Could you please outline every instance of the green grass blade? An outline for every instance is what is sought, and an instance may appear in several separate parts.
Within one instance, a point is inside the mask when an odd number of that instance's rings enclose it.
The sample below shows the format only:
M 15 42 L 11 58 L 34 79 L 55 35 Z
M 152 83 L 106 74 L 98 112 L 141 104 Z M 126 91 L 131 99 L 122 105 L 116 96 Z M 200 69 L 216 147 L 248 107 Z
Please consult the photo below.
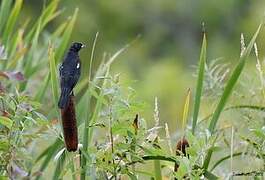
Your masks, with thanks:
M 50 149 L 56 149 L 57 150 L 60 146 L 62 143 L 62 142 L 58 137 L 55 142 L 50 146 L 47 148 L 36 158 L 35 163 L 36 163 L 46 156 L 46 155 L 50 153 L 48 152 L 52 150 Z
M 2 30 L 4 29 L 6 21 L 7 21 L 7 18 L 10 13 L 11 8 L 12 0 L 2 0 L 0 11 L 0 35 L 2 36 L 3 34 Z
M 89 125 L 91 125 L 95 123 L 98 118 L 101 108 L 104 103 L 104 94 L 103 90 L 105 89 L 107 82 L 107 81 L 108 80 L 104 79 L 102 84 L 100 94 L 99 92 L 99 97 L 95 99 L 97 99 L 96 103 L 95 108 L 93 111 L 93 116 L 92 114 L 91 120 Z M 91 128 L 91 130 L 89 132 L 88 142 L 90 143 L 93 137 L 93 128 Z M 108 77 L 109 73 L 109 69 L 108 69 L 104 77 Z M 91 87 L 91 91 L 90 89 L 91 94 L 93 94 L 93 90 Z
M 91 118 L 90 111 L 91 94 L 89 90 L 90 89 L 87 89 L 86 96 L 87 104 L 86 119 L 84 124 L 85 124 L 83 136 L 83 148 L 84 152 L 87 152 L 88 147 L 89 143 L 88 141 L 89 137 L 89 132 L 90 116 Z M 85 180 L 86 179 L 86 175 L 85 168 L 87 162 L 87 158 L 82 153 L 81 160 L 81 167 L 82 171 L 81 172 L 81 180 Z M 98 34 L 99 33 L 97 33 L 93 43 L 91 55 L 90 62 L 90 71 L 93 69 L 91 68 L 94 56 L 94 53 L 96 45 Z M 93 73 L 89 72 L 89 77 L 88 81 L 90 81 L 90 75 Z
M 119 50 L 114 54 L 105 62 L 105 58 L 104 56 L 103 60 L 99 66 L 92 81 L 93 81 L 94 84 L 98 84 L 99 80 L 98 77 L 100 77 L 104 76 L 104 75 L 108 69 L 120 54 L 121 54 L 130 47 L 130 45 L 134 43 L 139 37 L 138 35 L 137 38 L 132 41 L 131 43 L 127 44 L 122 48 Z M 82 98 L 85 93 L 87 88 L 88 88 L 89 81 L 88 80 L 87 84 L 83 84 L 83 86 L 78 89 L 78 92 L 76 96 L 77 102 Z
M 59 90 L 58 84 L 57 69 L 56 70 L 55 60 L 55 56 L 53 48 L 50 44 L 48 50 L 49 58 L 49 62 L 51 78 L 51 84 L 53 95 L 54 106 L 57 107 L 57 103 L 59 98 L 58 88 Z
M 53 19 L 59 14 L 60 14 L 60 11 L 56 12 L 56 10 L 58 6 L 59 0 L 52 0 L 49 5 L 43 9 L 42 13 L 41 14 L 36 22 L 31 29 L 31 31 L 27 34 L 26 38 L 25 38 L 27 42 L 31 42 L 38 27 L 40 24 L 40 31 Z
M 214 149 L 213 145 L 207 152 L 205 159 L 203 163 L 202 169 L 203 168 L 205 170 L 207 170 L 210 163 L 211 157 L 214 150 Z
M 57 50 L 56 51 L 55 57 L 56 59 L 56 64 L 61 60 L 64 54 L 66 47 L 67 49 L 68 43 L 69 41 L 72 33 L 73 27 L 74 29 L 74 24 L 75 24 L 78 12 L 78 8 L 76 8 L 74 14 L 66 28 L 66 29 L 63 35 L 62 36 L 62 40 Z
M 265 106 L 253 105 L 234 105 L 236 106 L 232 106 L 224 108 L 223 112 L 224 111 L 239 109 L 246 109 L 256 111 L 261 111 L 265 112 Z M 211 117 L 213 116 L 213 114 L 209 114 L 211 115 L 208 115 L 202 119 L 199 123 L 200 123 L 207 120 Z
M 194 135 L 195 131 L 200 107 L 200 103 L 202 94 L 203 84 L 204 75 L 206 59 L 206 50 L 207 46 L 206 35 L 204 32 L 203 37 L 203 39 L 200 56 L 199 65 L 198 69 L 199 67 L 197 82 L 195 97 L 194 108 L 193 115 L 192 128 L 192 132 Z
M 229 155 L 225 156 L 222 158 L 216 161 L 214 165 L 211 167 L 210 172 L 211 172 L 220 164 L 224 161 L 231 158 L 231 157 L 230 153 Z M 234 153 L 232 156 L 234 157 L 239 156 L 243 154 L 242 152 L 237 152 L 239 153 Z
M 57 139 L 55 143 L 54 143 L 44 151 L 41 155 L 42 156 L 40 156 L 36 159 L 39 160 L 46 156 L 46 157 L 42 163 L 40 167 L 39 171 L 42 172 L 47 168 L 49 163 L 52 159 L 52 158 L 55 154 L 62 146 L 62 141 L 59 139 Z M 40 179 L 40 177 L 39 175 L 36 179 L 36 180 Z
M 211 134 L 214 132 L 216 125 L 221 113 L 223 110 L 229 97 L 232 92 L 233 88 L 235 85 L 245 65 L 245 62 L 249 55 L 254 44 L 262 26 L 264 25 L 262 23 L 258 28 L 256 32 L 252 38 L 249 44 L 243 54 L 240 58 L 238 63 L 226 85 L 224 91 L 218 104 L 216 109 L 215 110 L 209 126 L 208 128 Z
M 7 21 L 7 23 L 4 31 L 3 38 L 3 42 L 6 46 L 9 38 L 10 38 L 14 28 L 16 22 L 22 6 L 23 0 L 16 0 L 16 1 Z
M 59 26 L 58 27 L 52 34 L 51 36 L 52 38 L 50 39 L 54 39 L 61 36 L 61 33 L 62 35 L 65 30 L 69 22 L 69 20 L 67 20 L 64 22 Z
M 204 175 L 208 180 L 216 180 L 220 179 L 220 178 L 208 171 L 206 171 L 205 170 Z

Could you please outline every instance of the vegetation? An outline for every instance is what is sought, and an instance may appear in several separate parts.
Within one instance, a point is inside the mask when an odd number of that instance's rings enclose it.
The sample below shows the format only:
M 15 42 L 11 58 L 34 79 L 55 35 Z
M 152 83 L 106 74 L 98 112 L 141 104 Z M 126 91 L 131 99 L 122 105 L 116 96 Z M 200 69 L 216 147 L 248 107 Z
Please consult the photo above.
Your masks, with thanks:
M 262 21 L 246 47 L 243 34 L 241 38 L 241 53 L 235 67 L 228 72 L 227 65 L 218 61 L 207 62 L 207 42 L 205 29 L 203 32 L 202 45 L 196 74 L 197 80 L 195 89 L 188 87 L 187 95 L 181 104 L 183 108 L 182 113 L 181 129 L 169 130 L 168 124 L 160 120 L 160 108 L 159 97 L 154 99 L 153 108 L 138 98 L 139 90 L 135 90 L 129 85 L 123 81 L 120 74 L 111 71 L 112 65 L 124 51 L 129 51 L 138 38 L 134 40 L 113 54 L 103 53 L 101 64 L 94 62 L 99 32 L 95 36 L 91 50 L 90 61 L 84 62 L 83 76 L 75 89 L 75 98 L 79 137 L 79 151 L 72 153 L 67 152 L 64 145 L 59 112 L 57 106 L 59 90 L 58 85 L 58 66 L 67 48 L 78 17 L 79 10 L 72 11 L 72 16 L 66 19 L 51 32 L 47 27 L 63 12 L 58 8 L 60 0 L 53 0 L 44 6 L 38 19 L 33 21 L 29 19 L 19 24 L 23 2 L 22 0 L 2 0 L 0 10 L 0 109 L 0 179 L 121 179 L 162 179 L 166 178 L 189 179 L 211 179 L 241 177 L 249 176 L 258 179 L 264 179 L 265 165 L 265 126 L 264 122 L 265 76 L 265 63 L 260 59 L 256 42 L 259 34 L 263 27 Z M 256 56 L 256 68 L 246 68 L 247 61 L 253 48 Z M 142 115 L 146 109 L 152 109 L 153 113 L 152 125 Z M 188 146 L 182 147 L 184 140 Z M 202 111 L 208 112 L 207 117 Z M 178 136 L 177 141 L 172 135 Z

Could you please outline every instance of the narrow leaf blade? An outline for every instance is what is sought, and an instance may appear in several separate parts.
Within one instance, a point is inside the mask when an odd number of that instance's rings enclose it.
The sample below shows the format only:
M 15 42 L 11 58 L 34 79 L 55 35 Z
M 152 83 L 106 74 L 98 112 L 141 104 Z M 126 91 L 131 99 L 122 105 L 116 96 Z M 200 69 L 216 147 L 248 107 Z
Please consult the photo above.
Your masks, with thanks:
M 202 46 L 201 51 L 199 63 L 199 69 L 197 81 L 196 91 L 195 96 L 194 109 L 193 114 L 192 131 L 193 135 L 195 132 L 199 111 L 201 98 L 202 94 L 203 85 L 204 75 L 206 59 L 206 49 L 207 45 L 206 36 L 204 32 Z

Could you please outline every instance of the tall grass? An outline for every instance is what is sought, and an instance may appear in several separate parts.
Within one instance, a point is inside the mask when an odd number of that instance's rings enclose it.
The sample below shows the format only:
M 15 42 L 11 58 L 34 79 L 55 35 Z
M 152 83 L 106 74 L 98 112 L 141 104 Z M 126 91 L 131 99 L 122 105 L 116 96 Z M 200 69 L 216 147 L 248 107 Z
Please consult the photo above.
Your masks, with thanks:
M 251 110 L 257 112 L 264 112 L 264 106 L 246 104 L 225 107 L 244 68 L 250 53 L 263 24 L 260 25 L 240 57 L 238 63 L 228 79 L 216 108 L 206 119 L 210 119 L 208 129 L 209 133 L 201 131 L 203 124 L 198 122 L 204 89 L 207 40 L 204 32 L 199 60 L 197 83 L 195 91 L 195 98 L 192 117 L 192 130 L 186 128 L 189 117 L 190 105 L 192 95 L 189 89 L 183 103 L 182 130 L 190 145 L 187 149 L 187 157 L 179 152 L 179 157 L 172 154 L 169 128 L 160 126 L 158 114 L 158 104 L 156 99 L 154 116 L 155 122 L 153 127 L 148 126 L 141 114 L 143 110 L 143 103 L 136 99 L 135 91 L 130 87 L 126 87 L 119 81 L 119 75 L 113 75 L 110 68 L 119 55 L 129 48 L 132 43 L 126 45 L 112 55 L 105 54 L 101 63 L 97 68 L 93 64 L 98 32 L 93 43 L 89 65 L 88 75 L 82 79 L 75 89 L 78 119 L 78 128 L 81 136 L 79 144 L 79 153 L 69 153 L 65 151 L 60 125 L 60 117 L 57 106 L 59 94 L 59 87 L 57 67 L 66 51 L 77 19 L 78 9 L 74 11 L 72 16 L 60 24 L 54 31 L 49 33 L 47 41 L 43 40 L 43 34 L 46 30 L 46 26 L 62 13 L 58 8 L 60 0 L 54 0 L 45 5 L 40 15 L 34 23 L 27 21 L 18 26 L 21 15 L 21 10 L 24 4 L 23 0 L 2 0 L 0 10 L 0 27 L 1 43 L 7 56 L 7 60 L 0 60 L 0 75 L 4 80 L 7 90 L 0 94 L 1 109 L 0 124 L 0 147 L 1 161 L 0 178 L 15 176 L 7 167 L 17 167 L 22 173 L 17 177 L 39 179 L 48 171 L 54 171 L 50 175 L 52 179 L 62 179 L 66 177 L 85 179 L 112 179 L 125 177 L 135 179 L 143 177 L 159 179 L 168 178 L 182 178 L 187 177 L 197 179 L 203 178 L 212 179 L 218 179 L 215 169 L 220 167 L 228 158 L 233 158 L 233 166 L 236 158 L 245 153 L 233 149 L 235 131 L 232 134 L 233 138 L 230 155 L 226 154 L 211 164 L 213 155 L 219 150 L 220 137 L 218 131 L 217 125 L 222 113 L 229 110 Z M 250 131 L 255 135 L 255 139 L 241 138 L 257 153 L 253 156 L 265 162 L 263 148 L 265 134 L 263 129 L 259 127 Z M 30 148 L 29 143 L 50 140 L 52 136 L 54 141 L 45 148 L 37 151 L 39 155 L 29 160 L 25 158 Z M 15 86 L 9 81 L 7 70 L 12 72 L 19 71 L 27 81 L 18 81 Z M 154 168 L 154 172 L 142 168 L 148 161 L 152 161 Z M 31 79 L 38 79 L 37 88 L 31 87 Z M 163 133 L 167 137 L 166 142 L 170 148 L 165 148 Z M 179 167 L 175 173 L 172 169 L 176 163 Z M 261 172 L 256 170 L 255 176 Z M 137 123 L 134 117 L 137 113 Z

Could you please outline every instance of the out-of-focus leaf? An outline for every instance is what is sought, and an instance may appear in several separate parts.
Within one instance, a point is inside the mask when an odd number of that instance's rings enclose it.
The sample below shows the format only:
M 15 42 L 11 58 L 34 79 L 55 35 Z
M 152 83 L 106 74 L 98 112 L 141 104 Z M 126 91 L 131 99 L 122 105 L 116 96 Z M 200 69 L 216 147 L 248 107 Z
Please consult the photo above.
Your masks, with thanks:
M 13 121 L 10 119 L 6 117 L 2 116 L 0 116 L 0 124 L 3 125 L 9 129 L 12 127 Z
M 26 53 L 28 49 L 24 47 L 18 51 L 15 56 L 14 58 L 13 56 L 12 60 L 11 58 L 7 65 L 7 69 L 15 68 L 17 64 L 19 59 L 26 54 Z
M 265 125 L 263 128 L 259 129 L 253 129 L 251 130 L 256 136 L 265 140 Z
M 3 35 L 2 29 L 6 26 L 4 26 L 7 20 L 7 18 L 10 13 L 11 8 L 12 0 L 2 0 L 0 12 L 0 35 Z
M 4 176 L 0 175 L 0 180 L 7 180 L 10 179 L 6 176 Z
M 55 170 L 53 174 L 53 179 L 55 180 L 59 179 L 60 176 L 63 170 L 64 164 L 65 164 L 66 156 L 65 148 L 62 149 L 62 150 L 58 152 L 59 153 L 55 156 L 54 160 L 55 159 L 57 155 L 57 164 Z
M 8 142 L 6 141 L 2 141 L 1 139 L 0 144 L 0 151 L 7 151 L 9 146 Z
M 6 46 L 7 44 L 7 42 L 10 37 L 12 33 L 16 22 L 22 6 L 23 0 L 16 0 L 16 1 L 14 5 L 10 15 L 9 16 L 5 29 L 3 36 L 3 42 Z
M 47 168 L 49 163 L 52 159 L 52 158 L 55 154 L 62 146 L 62 141 L 59 139 L 57 139 L 54 143 L 42 152 L 40 156 L 36 159 L 36 163 L 37 162 L 44 157 L 46 157 L 42 163 L 40 167 L 39 171 L 42 172 Z M 41 177 L 39 176 L 35 179 L 37 180 Z
M 40 31 L 41 32 L 46 25 L 59 14 L 59 12 L 55 12 L 58 6 L 59 0 L 54 0 L 49 2 L 51 3 L 44 9 L 36 22 L 31 30 L 25 38 L 27 42 L 31 42 L 35 35 L 36 31 Z M 40 30 L 37 30 L 38 29 Z

